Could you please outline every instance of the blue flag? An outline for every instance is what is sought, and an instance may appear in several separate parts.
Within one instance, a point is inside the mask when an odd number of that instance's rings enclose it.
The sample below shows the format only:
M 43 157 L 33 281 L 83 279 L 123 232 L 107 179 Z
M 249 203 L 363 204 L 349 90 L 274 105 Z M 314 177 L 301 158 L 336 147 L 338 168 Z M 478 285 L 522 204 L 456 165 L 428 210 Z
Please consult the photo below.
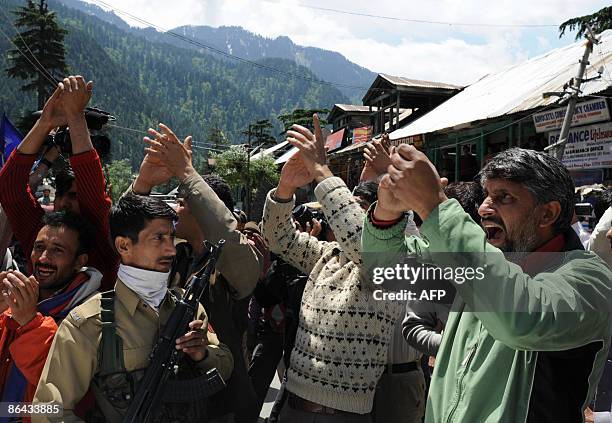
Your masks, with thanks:
M 2 165 L 7 161 L 10 155 L 15 148 L 19 145 L 23 138 L 20 133 L 8 119 L 4 113 L 1 120 L 0 125 L 0 150 L 2 151 L 1 164 Z

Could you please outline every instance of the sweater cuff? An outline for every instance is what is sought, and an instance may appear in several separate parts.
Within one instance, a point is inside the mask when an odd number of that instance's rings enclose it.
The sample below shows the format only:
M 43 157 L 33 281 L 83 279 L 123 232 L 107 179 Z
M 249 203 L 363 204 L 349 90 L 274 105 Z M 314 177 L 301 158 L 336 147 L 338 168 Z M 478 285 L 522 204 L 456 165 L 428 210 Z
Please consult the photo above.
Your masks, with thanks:
M 285 209 L 289 209 L 289 214 L 293 211 L 295 200 L 295 195 L 288 201 L 278 201 L 275 196 L 276 188 L 270 190 L 268 194 L 267 202 L 274 206 L 275 210 L 280 211 L 278 212 L 284 214 L 286 213 Z
M 322 181 L 315 187 L 314 194 L 317 199 L 321 204 L 326 196 L 331 192 L 336 189 L 340 188 L 344 188 L 348 189 L 346 185 L 342 179 L 338 177 L 328 177 Z
M 393 224 L 385 227 L 377 227 L 372 220 L 373 212 L 376 205 L 376 201 L 370 207 L 366 215 L 364 230 L 373 237 L 378 240 L 388 240 L 399 237 L 403 238 L 406 224 L 406 217 L 403 217 Z
M 367 215 L 374 227 L 381 229 L 387 229 L 395 225 L 405 219 L 404 218 L 403 216 L 392 220 L 377 220 L 374 216 L 374 208 L 370 207 L 370 208 Z

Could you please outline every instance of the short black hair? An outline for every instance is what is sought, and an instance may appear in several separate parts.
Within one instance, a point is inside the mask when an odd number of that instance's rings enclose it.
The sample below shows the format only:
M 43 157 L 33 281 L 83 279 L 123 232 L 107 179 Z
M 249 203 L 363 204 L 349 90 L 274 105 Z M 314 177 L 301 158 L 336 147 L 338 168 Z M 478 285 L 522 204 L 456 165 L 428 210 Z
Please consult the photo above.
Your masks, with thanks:
M 231 190 L 229 186 L 225 180 L 219 176 L 215 174 L 208 174 L 201 176 L 204 180 L 210 187 L 230 211 L 234 211 L 234 202 L 232 197 Z
M 161 199 L 153 197 L 137 195 L 133 193 L 127 193 L 119 199 L 119 200 L 111 209 L 109 218 L 111 237 L 113 241 L 119 236 L 127 237 L 134 243 L 138 243 L 138 235 L 145 227 L 148 221 L 155 219 L 166 219 L 176 223 L 178 217 L 175 211 Z
M 497 154 L 478 174 L 482 187 L 488 179 L 504 179 L 521 184 L 531 192 L 537 205 L 544 204 L 553 201 L 559 202 L 561 206 L 561 212 L 554 225 L 555 233 L 562 233 L 570 228 L 574 213 L 574 183 L 568 171 L 558 159 L 545 153 L 532 150 L 514 147 Z
M 597 221 L 599 221 L 607 209 L 612 206 L 611 202 L 612 198 L 612 190 L 606 190 L 604 191 L 593 191 L 590 196 L 589 200 L 593 205 L 593 210 Z
M 62 169 L 56 176 L 55 181 L 56 191 L 55 196 L 60 197 L 64 196 L 70 189 L 73 183 L 76 179 L 74 172 L 69 168 Z
M 86 219 L 80 215 L 66 210 L 49 213 L 43 216 L 42 221 L 43 225 L 58 228 L 62 226 L 77 232 L 79 244 L 76 253 L 77 255 L 89 253 L 91 249 L 95 233 L 93 225 Z
M 358 184 L 353 190 L 352 194 L 355 196 L 360 197 L 367 201 L 371 204 L 377 201 L 377 193 L 379 184 L 375 181 L 366 181 Z
M 476 182 L 454 182 L 444 188 L 445 195 L 449 198 L 453 198 L 457 200 L 463 208 L 475 222 L 480 222 L 481 219 L 478 213 L 478 210 L 484 198 L 483 190 L 480 184 Z

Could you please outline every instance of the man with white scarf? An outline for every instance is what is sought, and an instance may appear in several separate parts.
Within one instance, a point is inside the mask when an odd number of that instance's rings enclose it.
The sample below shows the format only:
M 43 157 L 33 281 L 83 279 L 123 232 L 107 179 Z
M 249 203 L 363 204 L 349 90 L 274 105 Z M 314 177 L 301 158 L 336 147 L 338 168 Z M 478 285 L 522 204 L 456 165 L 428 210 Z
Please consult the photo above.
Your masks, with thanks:
M 135 393 L 133 388 L 148 366 L 150 354 L 159 330 L 167 320 L 181 294 L 167 288 L 171 267 L 175 256 L 174 235 L 177 216 L 173 209 L 159 199 L 126 193 L 111 210 L 110 219 L 111 236 L 115 247 L 122 259 L 114 292 L 114 306 L 105 302 L 108 294 L 99 294 L 71 312 L 59 328 L 35 395 L 35 402 L 56 402 L 64 405 L 63 421 L 81 421 L 74 413 L 75 407 L 91 387 L 96 397 L 96 407 L 93 416 L 87 416 L 87 420 L 101 416 L 107 421 L 121 420 Z M 200 306 L 187 334 L 177 340 L 177 348 L 185 354 L 177 372 L 185 379 L 196 377 L 216 367 L 225 381 L 230 377 L 233 366 L 233 358 L 228 348 L 219 342 L 208 321 L 204 308 Z M 161 407 L 159 418 L 186 421 L 197 421 L 202 418 L 203 402 Z M 108 324 L 108 317 L 103 316 L 102 308 L 114 310 L 115 336 L 108 336 L 102 329 L 104 323 Z M 117 359 L 106 355 L 105 341 L 118 339 L 122 352 Z M 126 383 L 118 382 L 118 374 L 124 378 Z

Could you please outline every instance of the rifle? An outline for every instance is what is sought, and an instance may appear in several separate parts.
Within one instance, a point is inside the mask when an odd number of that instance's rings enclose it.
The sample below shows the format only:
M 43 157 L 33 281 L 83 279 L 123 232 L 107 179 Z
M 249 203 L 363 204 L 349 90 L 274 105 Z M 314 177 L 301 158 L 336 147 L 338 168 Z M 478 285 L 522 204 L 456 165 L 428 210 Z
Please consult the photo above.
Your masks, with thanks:
M 220 240 L 217 245 L 205 242 L 205 252 L 194 264 L 195 268 L 200 267 L 199 271 L 192 276 L 181 299 L 176 305 L 162 331 L 150 355 L 150 363 L 139 386 L 137 392 L 124 417 L 123 422 L 135 423 L 146 422 L 151 420 L 163 400 L 170 398 L 175 402 L 188 402 L 204 398 L 213 394 L 224 388 L 225 384 L 216 368 L 211 370 L 205 375 L 192 380 L 182 381 L 168 380 L 170 376 L 178 372 L 178 366 L 183 354 L 175 348 L 177 339 L 187 333 L 189 328 L 189 323 L 193 321 L 201 298 L 208 286 L 223 245 L 226 241 Z M 177 396 L 178 387 L 182 385 L 185 389 Z

